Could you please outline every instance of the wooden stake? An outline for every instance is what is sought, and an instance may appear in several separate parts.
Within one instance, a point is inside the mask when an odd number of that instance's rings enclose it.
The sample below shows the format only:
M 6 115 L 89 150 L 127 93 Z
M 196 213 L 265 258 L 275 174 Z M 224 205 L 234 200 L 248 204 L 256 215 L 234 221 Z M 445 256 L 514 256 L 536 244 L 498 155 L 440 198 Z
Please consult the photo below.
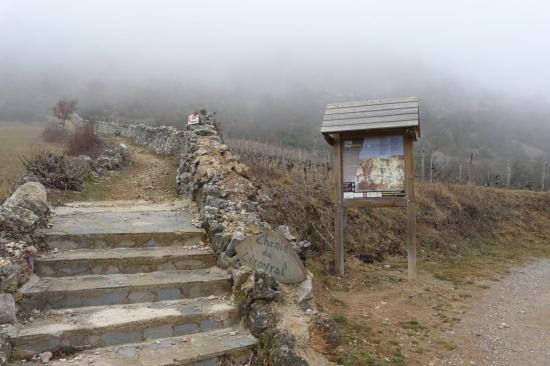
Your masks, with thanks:
M 313 168 L 312 170 L 313 180 L 315 183 L 315 170 L 317 165 L 316 146 L 316 136 L 314 136 L 313 143 L 312 152 Z
M 424 170 L 424 157 L 425 159 L 424 149 L 421 150 L 422 153 L 420 163 L 420 171 L 421 171 L 420 175 L 422 182 L 425 182 L 424 175 L 425 171 Z
M 509 188 L 510 188 L 511 182 L 511 162 L 509 159 L 507 162 L 507 176 L 506 187 Z
M 410 282 L 415 282 L 417 277 L 416 238 L 416 223 L 414 203 L 414 169 L 413 146 L 413 139 L 409 136 L 405 136 L 405 191 L 407 222 L 407 244 L 408 266 L 408 278 Z
M 473 151 L 470 156 L 470 159 L 468 167 L 468 183 L 471 183 L 472 181 L 472 175 L 473 171 L 472 170 L 474 155 Z
M 335 237 L 336 241 L 335 246 L 335 266 L 336 270 L 341 276 L 344 275 L 344 219 L 345 211 L 342 200 L 342 177 L 341 144 L 341 139 L 338 135 L 333 145 L 333 152 L 334 162 L 333 162 L 335 182 L 335 202 L 336 206 L 335 221 Z
M 430 155 L 430 167 L 429 182 L 432 183 L 433 181 L 433 168 L 434 170 L 433 163 L 433 151 Z
M 542 171 L 541 184 L 541 191 L 544 191 L 545 189 L 546 172 L 547 168 L 548 162 L 544 162 L 543 165 Z

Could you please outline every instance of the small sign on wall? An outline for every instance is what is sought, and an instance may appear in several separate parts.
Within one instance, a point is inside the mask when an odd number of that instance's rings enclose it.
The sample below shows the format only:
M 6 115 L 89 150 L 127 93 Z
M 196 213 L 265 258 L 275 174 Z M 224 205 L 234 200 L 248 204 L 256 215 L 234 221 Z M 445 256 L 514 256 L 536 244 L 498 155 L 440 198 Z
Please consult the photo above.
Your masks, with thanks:
M 249 236 L 245 239 L 237 244 L 235 248 L 241 264 L 245 265 L 253 269 L 262 269 L 271 275 L 277 280 L 282 283 L 298 283 L 306 280 L 306 269 L 289 241 L 280 233 L 276 231 L 267 231 L 253 236 Z

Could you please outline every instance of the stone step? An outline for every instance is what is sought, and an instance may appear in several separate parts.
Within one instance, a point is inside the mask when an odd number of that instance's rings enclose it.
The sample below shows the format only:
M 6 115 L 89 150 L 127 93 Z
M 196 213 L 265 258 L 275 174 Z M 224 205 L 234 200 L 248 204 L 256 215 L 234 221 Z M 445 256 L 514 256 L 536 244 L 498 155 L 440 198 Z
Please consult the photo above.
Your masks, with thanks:
M 231 284 L 231 277 L 227 272 L 216 267 L 207 269 L 180 271 L 170 271 L 130 274 L 95 275 L 67 277 L 49 277 L 35 278 L 21 288 L 22 297 L 21 304 L 23 309 L 53 309 L 137 303 L 202 297 L 212 295 L 222 296 L 230 292 Z
M 156 232 L 128 233 L 114 233 L 70 234 L 60 234 L 44 233 L 45 243 L 49 249 L 57 249 L 61 251 L 76 249 L 97 249 L 120 248 L 158 247 L 169 246 L 187 246 L 196 245 L 205 240 L 205 233 L 203 229 L 191 229 L 184 231 L 162 233 Z
M 88 349 L 145 341 L 153 339 L 171 337 L 229 327 L 237 324 L 239 320 L 239 309 L 213 297 L 190 300 L 175 300 L 150 303 L 86 307 L 73 309 L 52 310 L 33 315 L 36 319 L 24 325 L 17 326 L 16 335 L 12 338 L 13 354 L 16 359 L 28 358 L 45 351 L 51 352 Z
M 144 247 L 195 245 L 205 239 L 205 230 L 192 225 L 193 218 L 185 202 L 178 202 L 170 204 L 148 204 L 140 203 L 133 206 L 124 201 L 125 205 L 114 201 L 109 204 L 104 203 L 86 204 L 82 203 L 59 207 L 55 209 L 55 215 L 50 221 L 51 227 L 40 231 L 50 249 L 56 248 L 61 251 L 76 249 L 133 248 Z
M 65 251 L 44 255 L 36 261 L 36 274 L 40 276 L 57 277 L 83 275 L 150 272 L 166 270 L 186 270 L 206 268 L 215 266 L 215 258 L 212 251 L 209 247 L 185 246 L 175 247 L 135 248 L 91 249 L 82 249 Z
M 245 330 L 232 328 L 228 328 L 206 332 L 146 342 L 115 346 L 80 352 L 70 357 L 49 361 L 48 366 L 87 366 L 91 365 L 104 366 L 214 366 L 221 365 L 225 357 L 231 357 L 238 362 L 226 364 L 243 364 L 250 359 L 251 350 L 257 344 L 257 340 Z M 43 365 L 39 362 L 28 362 L 24 365 L 34 366 Z

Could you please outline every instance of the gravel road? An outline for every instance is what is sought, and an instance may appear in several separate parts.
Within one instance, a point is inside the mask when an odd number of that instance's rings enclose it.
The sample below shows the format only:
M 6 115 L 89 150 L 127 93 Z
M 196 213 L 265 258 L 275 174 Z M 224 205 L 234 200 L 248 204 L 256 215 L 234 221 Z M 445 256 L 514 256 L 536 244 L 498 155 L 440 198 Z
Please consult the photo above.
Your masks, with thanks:
M 456 326 L 454 334 L 449 337 L 457 347 L 443 364 L 450 365 L 537 366 L 550 366 L 550 260 L 544 259 L 515 269 L 502 281 L 491 283 L 491 288 L 484 291 L 478 301 L 463 314 L 461 323 Z

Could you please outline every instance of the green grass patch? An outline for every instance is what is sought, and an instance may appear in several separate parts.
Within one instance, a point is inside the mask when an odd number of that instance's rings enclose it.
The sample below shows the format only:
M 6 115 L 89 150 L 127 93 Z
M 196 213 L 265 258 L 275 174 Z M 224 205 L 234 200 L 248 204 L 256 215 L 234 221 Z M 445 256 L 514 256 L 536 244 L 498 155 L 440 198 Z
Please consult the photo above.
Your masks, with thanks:
M 348 324 L 348 318 L 344 315 L 334 315 L 333 319 L 334 319 L 335 322 L 341 325 L 345 325 Z
M 331 297 L 331 302 L 332 302 L 336 305 L 343 307 L 347 307 L 348 305 L 344 301 L 334 297 Z
M 413 330 L 422 330 L 426 328 L 420 324 L 417 320 L 411 320 L 409 321 L 404 321 L 400 322 L 400 326 L 404 329 Z
M 421 268 L 428 271 L 436 278 L 442 280 L 449 281 L 457 285 L 466 285 L 475 283 L 474 279 L 482 279 L 497 280 L 499 276 L 503 276 L 509 273 L 510 266 L 529 259 L 537 257 L 550 257 L 550 243 L 537 240 L 502 239 L 488 238 L 476 248 L 473 248 L 459 256 L 452 257 L 451 259 L 444 259 L 420 263 Z
M 446 350 L 451 351 L 456 349 L 457 347 L 455 343 L 445 340 L 439 340 L 438 339 L 437 344 Z

